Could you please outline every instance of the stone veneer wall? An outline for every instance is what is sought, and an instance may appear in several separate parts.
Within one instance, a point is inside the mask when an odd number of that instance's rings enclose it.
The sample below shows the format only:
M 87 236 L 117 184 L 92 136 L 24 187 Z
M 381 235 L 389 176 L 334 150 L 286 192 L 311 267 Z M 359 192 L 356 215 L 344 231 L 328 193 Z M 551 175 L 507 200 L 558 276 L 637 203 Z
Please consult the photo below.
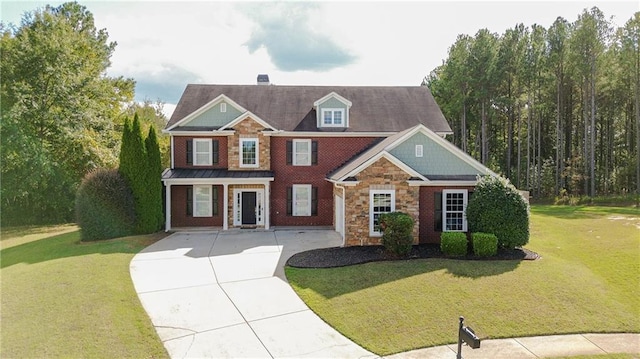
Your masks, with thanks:
M 346 186 L 345 215 L 345 229 L 346 245 L 373 245 L 380 244 L 381 237 L 370 237 L 369 228 L 370 189 L 384 189 L 393 187 L 395 191 L 395 210 L 410 214 L 415 222 L 413 231 L 414 243 L 418 244 L 419 218 L 419 200 L 420 188 L 416 186 L 410 187 L 407 182 L 410 175 L 386 159 L 382 157 L 355 177 L 361 182 L 354 186 Z
M 265 128 L 251 118 L 247 118 L 234 126 L 236 133 L 228 138 L 228 165 L 229 170 L 270 170 L 270 138 L 266 136 L 261 131 Z M 258 157 L 259 167 L 240 167 L 239 154 L 240 138 L 258 138 Z

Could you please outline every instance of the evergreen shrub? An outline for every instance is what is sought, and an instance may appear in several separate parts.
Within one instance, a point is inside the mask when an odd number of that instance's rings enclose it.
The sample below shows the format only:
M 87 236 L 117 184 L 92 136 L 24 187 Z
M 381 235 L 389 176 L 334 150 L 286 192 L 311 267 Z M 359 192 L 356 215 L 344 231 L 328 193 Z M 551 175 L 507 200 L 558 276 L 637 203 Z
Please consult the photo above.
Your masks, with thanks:
M 414 220 L 410 215 L 400 212 L 394 212 L 390 213 L 381 214 L 380 220 L 380 224 L 383 229 L 382 244 L 388 251 L 400 257 L 408 255 L 412 248 L 413 240 L 413 234 Z
M 96 169 L 87 174 L 80 185 L 76 195 L 75 210 L 77 222 L 81 229 L 81 241 L 88 241 L 108 239 L 132 235 L 135 229 L 135 218 L 133 194 L 127 183 L 118 171 L 114 169 Z
M 470 232 L 494 233 L 497 238 L 499 247 L 512 249 L 527 244 L 529 239 L 529 205 L 520 193 L 507 179 L 491 176 L 484 176 L 479 181 L 466 209 L 466 214 Z
M 486 233 L 482 233 L 478 232 L 476 233 L 472 233 L 472 239 L 473 251 L 476 256 L 483 257 L 488 257 L 493 256 L 497 254 L 497 250 L 498 240 L 496 236 L 492 234 Z
M 467 254 L 468 246 L 468 242 L 466 234 L 463 232 L 441 232 L 441 241 L 440 246 L 441 250 L 445 255 L 458 257 L 459 256 L 464 256 Z

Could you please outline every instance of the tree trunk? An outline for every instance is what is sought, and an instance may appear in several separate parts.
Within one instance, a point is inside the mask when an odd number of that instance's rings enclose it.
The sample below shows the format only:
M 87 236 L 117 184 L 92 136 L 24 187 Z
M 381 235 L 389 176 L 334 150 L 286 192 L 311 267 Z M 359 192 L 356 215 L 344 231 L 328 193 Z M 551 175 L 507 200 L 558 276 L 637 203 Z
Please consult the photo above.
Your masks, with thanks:
M 481 116 L 481 157 L 483 165 L 487 165 L 488 159 L 488 147 L 487 128 L 486 111 L 485 102 L 483 99 L 482 103 Z
M 591 72 L 591 83 L 590 90 L 591 103 L 590 142 L 590 191 L 589 196 L 594 197 L 596 193 L 595 182 L 595 141 L 596 133 L 595 118 L 596 114 L 595 89 L 595 84 L 596 68 L 595 63 L 596 59 L 592 57 Z

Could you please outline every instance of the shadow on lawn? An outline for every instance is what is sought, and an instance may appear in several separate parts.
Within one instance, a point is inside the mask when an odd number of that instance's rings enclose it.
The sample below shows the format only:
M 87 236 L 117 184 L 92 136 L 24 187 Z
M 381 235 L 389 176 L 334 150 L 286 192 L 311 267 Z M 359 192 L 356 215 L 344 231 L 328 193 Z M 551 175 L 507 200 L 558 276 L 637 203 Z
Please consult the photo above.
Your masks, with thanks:
M 167 235 L 163 232 L 146 235 L 126 237 L 114 239 L 89 242 L 80 242 L 80 231 L 74 231 L 37 240 L 12 247 L 0 250 L 0 268 L 5 268 L 20 263 L 33 264 L 63 258 L 73 257 L 94 254 L 129 253 L 134 254 L 138 252 L 143 248 Z
M 311 289 L 327 298 L 331 298 L 345 294 L 424 274 L 443 270 L 455 277 L 466 278 L 473 280 L 485 277 L 500 275 L 515 270 L 525 259 L 499 260 L 473 260 L 438 258 L 416 258 L 407 260 L 384 261 L 368 262 L 363 264 L 333 268 L 294 268 L 290 267 L 286 269 L 287 277 L 289 281 L 300 287 Z M 307 282 L 304 278 L 308 276 L 305 271 L 317 271 L 317 275 L 308 277 L 317 277 Z M 323 278 L 317 281 L 316 278 Z

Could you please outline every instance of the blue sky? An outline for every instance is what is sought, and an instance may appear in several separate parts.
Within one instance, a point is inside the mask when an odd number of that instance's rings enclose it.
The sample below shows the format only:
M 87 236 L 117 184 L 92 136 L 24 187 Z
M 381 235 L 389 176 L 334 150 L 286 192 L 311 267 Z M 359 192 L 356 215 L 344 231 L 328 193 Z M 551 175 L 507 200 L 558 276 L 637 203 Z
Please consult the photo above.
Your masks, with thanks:
M 392 86 L 419 85 L 423 77 L 442 62 L 458 34 L 474 35 L 482 27 L 500 34 L 519 22 L 529 26 L 535 23 L 548 28 L 559 15 L 573 23 L 583 9 L 598 6 L 618 26 L 622 26 L 640 7 L 638 1 L 464 1 L 422 1 L 400 2 L 363 1 L 347 2 L 230 2 L 198 1 L 194 2 L 158 1 L 78 1 L 93 13 L 97 28 L 106 28 L 112 41 L 118 42 L 108 75 L 132 77 L 137 81 L 136 99 L 162 100 L 167 114 L 172 112 L 185 86 L 189 83 L 254 84 L 258 73 L 268 73 L 272 83 L 283 85 L 377 85 Z M 19 24 L 23 13 L 48 4 L 56 6 L 62 2 L 24 1 L 1 1 L 0 17 L 4 23 Z

